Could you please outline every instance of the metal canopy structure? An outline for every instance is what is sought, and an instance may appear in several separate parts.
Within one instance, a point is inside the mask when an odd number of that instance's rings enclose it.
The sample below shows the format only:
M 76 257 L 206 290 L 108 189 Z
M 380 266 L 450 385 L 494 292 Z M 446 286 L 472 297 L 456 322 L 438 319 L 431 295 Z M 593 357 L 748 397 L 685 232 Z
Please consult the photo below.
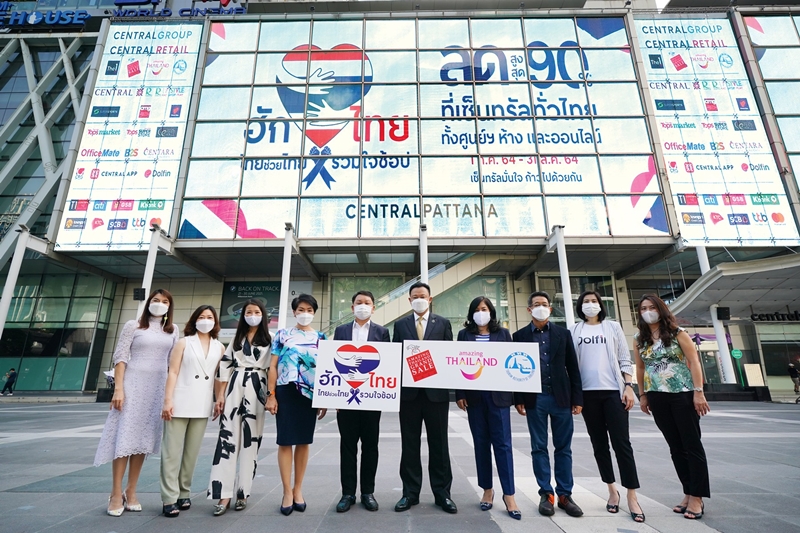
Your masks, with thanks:
M 683 321 L 696 325 L 710 324 L 709 306 L 713 304 L 730 308 L 731 318 L 730 322 L 751 322 L 751 314 L 786 313 L 800 309 L 800 254 L 791 255 L 744 262 L 720 264 L 712 268 L 691 285 L 688 290 L 670 305 L 671 310 Z

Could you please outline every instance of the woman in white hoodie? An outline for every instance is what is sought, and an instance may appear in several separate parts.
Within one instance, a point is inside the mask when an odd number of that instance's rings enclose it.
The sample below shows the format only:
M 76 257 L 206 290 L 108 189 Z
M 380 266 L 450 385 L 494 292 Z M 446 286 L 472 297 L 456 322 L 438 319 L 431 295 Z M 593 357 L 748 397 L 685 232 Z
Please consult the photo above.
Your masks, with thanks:
M 607 313 L 600 294 L 595 291 L 585 291 L 577 298 L 576 313 L 583 321 L 574 325 L 571 331 L 580 369 L 584 399 L 583 416 L 593 448 L 594 454 L 602 480 L 608 485 L 609 497 L 605 510 L 611 513 L 619 513 L 620 495 L 615 483 L 615 478 L 608 442 L 610 438 L 617 460 L 622 486 L 627 489 L 628 508 L 634 521 L 640 523 L 645 521 L 645 516 L 637 500 L 636 489 L 640 487 L 629 434 L 629 424 L 628 411 L 633 407 L 635 395 L 632 386 L 632 363 L 624 332 L 617 322 L 606 320 Z

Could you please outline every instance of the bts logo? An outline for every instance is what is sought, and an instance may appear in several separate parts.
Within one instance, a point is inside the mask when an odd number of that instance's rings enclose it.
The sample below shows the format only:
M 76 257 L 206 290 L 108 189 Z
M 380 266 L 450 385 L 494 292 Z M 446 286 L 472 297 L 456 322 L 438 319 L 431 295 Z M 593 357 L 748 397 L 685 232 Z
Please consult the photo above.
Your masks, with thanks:
M 661 55 L 657 54 L 649 54 L 650 65 L 652 69 L 664 69 L 663 61 Z
M 105 75 L 110 76 L 118 76 L 120 63 L 118 60 L 112 60 L 108 62 L 106 68 Z
M 181 113 L 182 105 L 171 105 L 170 112 L 170 118 L 175 118 L 180 117 Z

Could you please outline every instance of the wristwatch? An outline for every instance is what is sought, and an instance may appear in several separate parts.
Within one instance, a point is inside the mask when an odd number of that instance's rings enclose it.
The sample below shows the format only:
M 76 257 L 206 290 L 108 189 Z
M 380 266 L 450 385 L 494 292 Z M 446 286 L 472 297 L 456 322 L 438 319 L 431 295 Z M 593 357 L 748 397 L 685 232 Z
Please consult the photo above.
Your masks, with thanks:
M 627 387 L 629 387 L 633 388 L 633 386 L 632 382 L 626 382 L 623 384 Z

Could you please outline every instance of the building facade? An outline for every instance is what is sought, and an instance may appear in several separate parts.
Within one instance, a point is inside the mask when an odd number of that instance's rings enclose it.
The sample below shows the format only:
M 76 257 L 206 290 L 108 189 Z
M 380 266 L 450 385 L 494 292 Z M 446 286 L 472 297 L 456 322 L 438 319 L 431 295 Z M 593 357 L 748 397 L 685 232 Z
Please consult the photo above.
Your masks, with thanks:
M 365 287 L 380 297 L 376 321 L 389 324 L 409 311 L 404 288 L 420 274 L 420 240 L 424 240 L 436 312 L 460 326 L 473 296 L 490 296 L 508 328 L 527 324 L 527 295 L 545 289 L 554 296 L 555 320 L 565 321 L 564 294 L 557 257 L 546 250 L 553 226 L 564 226 L 571 297 L 590 287 L 601 292 L 613 318 L 632 336 L 637 299 L 648 292 L 676 302 L 705 271 L 693 248 L 704 249 L 712 265 L 793 255 L 798 247 L 798 109 L 791 95 L 800 73 L 783 59 L 800 49 L 800 14 L 787 7 L 657 11 L 648 3 L 578 2 L 561 10 L 528 8 L 442 12 L 421 7 L 398 12 L 361 10 L 358 2 L 249 3 L 247 12 L 198 17 L 150 12 L 116 12 L 63 34 L 5 34 L 0 95 L 9 95 L 0 136 L 5 263 L 12 255 L 18 225 L 49 241 L 44 252 L 26 251 L 0 344 L 0 366 L 20 368 L 19 390 L 93 390 L 108 367 L 120 326 L 137 314 L 132 289 L 141 287 L 153 224 L 165 232 L 152 286 L 172 290 L 179 324 L 201 303 L 219 307 L 226 332 L 236 320 L 243 297 L 261 297 L 277 319 L 285 227 L 290 222 L 297 244 L 291 267 L 291 291 L 312 292 L 321 303 L 315 325 L 324 330 L 349 319 L 350 294 Z M 744 315 L 727 320 L 727 345 L 741 351 L 740 364 L 757 365 L 762 378 L 783 385 L 786 363 L 800 356 L 796 325 L 761 325 Z M 707 383 L 727 381 L 711 319 L 698 312 L 686 321 L 700 348 Z M 752 385 L 738 366 L 735 381 Z

